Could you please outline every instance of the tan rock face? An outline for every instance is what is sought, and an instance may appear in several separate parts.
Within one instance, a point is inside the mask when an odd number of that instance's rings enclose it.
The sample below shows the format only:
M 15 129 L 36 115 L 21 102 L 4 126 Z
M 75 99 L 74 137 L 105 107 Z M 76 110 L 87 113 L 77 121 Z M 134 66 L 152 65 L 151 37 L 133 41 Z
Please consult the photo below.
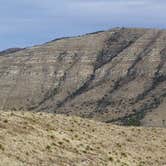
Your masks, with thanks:
M 6 53 L 0 56 L 0 109 L 7 110 L 18 110 L 41 111 L 74 115 L 91 118 L 107 122 L 113 122 L 125 124 L 146 124 L 146 126 L 151 126 L 155 125 L 164 126 L 165 116 L 158 116 L 156 123 L 156 116 L 149 116 L 158 110 L 159 114 L 165 115 L 165 107 L 164 107 L 166 92 L 166 30 L 140 29 L 118 29 L 86 35 L 80 37 L 64 39 L 50 42 L 43 45 L 25 49 L 12 53 Z

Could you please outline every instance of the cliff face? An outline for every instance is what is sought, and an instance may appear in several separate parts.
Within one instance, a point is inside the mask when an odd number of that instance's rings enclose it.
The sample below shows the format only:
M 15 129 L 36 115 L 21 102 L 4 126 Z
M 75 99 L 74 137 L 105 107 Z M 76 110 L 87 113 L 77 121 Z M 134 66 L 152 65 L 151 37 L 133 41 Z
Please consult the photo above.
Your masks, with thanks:
M 102 121 L 119 123 L 131 125 L 162 126 L 166 126 L 166 60 L 166 30 L 142 29 L 123 29 L 115 29 L 108 31 L 90 34 L 79 37 L 62 39 L 53 41 L 40 46 L 29 48 L 12 53 L 7 53 L 0 57 L 0 109 L 5 110 L 17 110 L 40 111 L 68 114 L 97 119 Z

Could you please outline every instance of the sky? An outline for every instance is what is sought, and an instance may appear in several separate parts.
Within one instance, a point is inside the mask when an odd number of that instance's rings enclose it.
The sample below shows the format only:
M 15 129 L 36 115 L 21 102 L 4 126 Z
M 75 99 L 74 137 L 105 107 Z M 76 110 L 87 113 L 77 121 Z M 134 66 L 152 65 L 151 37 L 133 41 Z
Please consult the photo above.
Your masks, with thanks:
M 0 50 L 2 50 L 13 47 L 28 47 L 33 45 L 37 45 L 60 37 L 65 37 L 74 36 L 96 31 L 103 30 L 107 30 L 116 27 L 136 27 L 155 28 L 166 29 L 166 0 L 0 0 Z

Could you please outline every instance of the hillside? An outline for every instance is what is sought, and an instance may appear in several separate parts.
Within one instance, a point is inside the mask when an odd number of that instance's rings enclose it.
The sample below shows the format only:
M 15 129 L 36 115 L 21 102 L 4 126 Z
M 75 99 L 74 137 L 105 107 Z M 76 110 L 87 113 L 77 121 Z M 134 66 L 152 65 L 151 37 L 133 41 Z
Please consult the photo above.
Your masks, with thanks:
M 15 52 L 9 51 L 4 52 L 0 59 L 0 109 L 5 110 L 12 110 L 39 111 L 78 116 L 95 119 L 101 121 L 129 125 L 160 126 L 166 127 L 166 61 L 166 30 L 146 29 L 136 29 L 117 28 L 107 31 L 94 33 L 72 38 L 66 38 L 52 41 L 42 45 L 24 49 Z
M 75 117 L 68 117 L 64 115 L 55 115 L 43 113 L 19 112 L 5 112 L 1 111 L 0 116 L 0 152 L 1 166 L 33 166 L 31 165 L 40 166 L 44 166 L 48 165 L 55 166 L 125 166 L 164 166 L 166 163 L 166 130 L 161 128 L 123 127 L 118 126 Z

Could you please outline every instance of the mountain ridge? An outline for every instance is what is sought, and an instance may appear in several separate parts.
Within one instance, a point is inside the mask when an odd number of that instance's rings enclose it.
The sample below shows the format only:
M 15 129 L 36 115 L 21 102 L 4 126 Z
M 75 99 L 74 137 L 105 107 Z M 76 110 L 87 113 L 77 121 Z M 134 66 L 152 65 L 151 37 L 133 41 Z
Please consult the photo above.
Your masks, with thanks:
M 0 105 L 2 110 L 18 110 L 41 111 L 71 115 L 75 115 L 83 117 L 92 118 L 101 121 L 129 125 L 161 126 L 165 127 L 165 101 L 166 91 L 165 87 L 166 79 L 166 56 L 165 54 L 166 30 L 129 28 L 117 28 L 107 31 L 102 31 L 71 38 L 56 39 L 47 43 L 22 50 L 18 52 L 7 54 L 9 56 L 0 56 L 0 62 L 1 66 L 0 73 L 1 85 L 0 83 L 1 93 L 0 98 L 1 100 Z

